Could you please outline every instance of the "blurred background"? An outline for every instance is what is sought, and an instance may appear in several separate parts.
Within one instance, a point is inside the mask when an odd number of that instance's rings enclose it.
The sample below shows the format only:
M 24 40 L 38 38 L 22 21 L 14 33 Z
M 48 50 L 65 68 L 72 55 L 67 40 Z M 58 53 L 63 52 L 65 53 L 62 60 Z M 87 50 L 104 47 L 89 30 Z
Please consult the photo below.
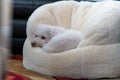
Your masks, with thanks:
M 5 73 L 6 66 L 6 62 L 8 58 L 8 56 L 11 50 L 10 47 L 11 33 L 12 29 L 11 31 L 12 26 L 11 28 L 12 11 L 13 13 L 12 8 L 12 1 L 10 0 L 0 0 L 0 80 L 1 80 L 5 79 L 3 78 Z

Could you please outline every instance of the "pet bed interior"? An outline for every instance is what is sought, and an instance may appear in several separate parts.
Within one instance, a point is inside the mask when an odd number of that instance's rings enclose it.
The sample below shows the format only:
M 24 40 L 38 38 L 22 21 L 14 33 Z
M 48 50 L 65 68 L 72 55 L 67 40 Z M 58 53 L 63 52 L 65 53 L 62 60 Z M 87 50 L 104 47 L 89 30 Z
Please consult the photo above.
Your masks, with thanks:
M 95 2 L 97 3 L 91 2 L 86 2 L 66 1 L 60 1 L 58 2 L 52 3 L 44 5 L 35 10 L 28 20 L 27 27 L 27 36 L 30 36 L 31 29 L 35 27 L 38 24 L 45 24 L 62 26 L 66 28 L 73 29 L 80 31 L 84 34 L 85 38 L 86 39 L 81 42 L 80 42 L 77 48 L 67 51 L 59 53 L 47 53 L 43 51 L 42 50 L 42 49 L 37 47 L 35 48 L 31 46 L 31 43 L 28 37 L 27 38 L 24 44 L 23 49 L 23 64 L 25 68 L 36 72 L 45 74 L 53 76 L 72 77 L 73 78 L 92 78 L 113 77 L 118 77 L 120 74 L 120 52 L 119 54 L 120 48 L 120 38 L 119 40 L 120 34 L 120 2 L 116 1 L 111 1 Z M 111 33 L 114 32 L 116 33 Z

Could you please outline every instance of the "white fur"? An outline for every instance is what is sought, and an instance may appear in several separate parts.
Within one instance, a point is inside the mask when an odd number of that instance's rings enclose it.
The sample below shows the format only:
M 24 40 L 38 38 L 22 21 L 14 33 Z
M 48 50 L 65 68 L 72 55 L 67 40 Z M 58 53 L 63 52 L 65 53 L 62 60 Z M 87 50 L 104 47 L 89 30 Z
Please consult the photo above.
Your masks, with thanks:
M 83 38 L 83 36 L 81 32 L 74 30 L 66 29 L 59 26 L 52 26 L 44 24 L 40 24 L 32 31 L 33 33 L 33 34 L 30 39 L 31 39 L 31 42 L 34 43 L 34 47 L 42 47 L 43 50 L 50 53 L 55 53 L 64 51 L 76 48 L 79 43 Z M 46 39 L 41 39 L 41 36 L 44 36 L 45 38 Z M 37 37 L 34 36 L 38 35 L 37 36 Z

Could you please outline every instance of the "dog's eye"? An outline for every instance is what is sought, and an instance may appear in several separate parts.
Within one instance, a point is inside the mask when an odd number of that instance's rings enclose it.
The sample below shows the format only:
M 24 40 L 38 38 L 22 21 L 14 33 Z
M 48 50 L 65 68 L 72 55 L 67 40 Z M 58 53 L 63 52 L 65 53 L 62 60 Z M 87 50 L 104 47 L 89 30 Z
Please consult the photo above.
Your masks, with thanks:
M 38 35 L 35 35 L 35 37 L 38 37 Z
M 41 39 L 47 39 L 43 36 L 41 36 Z

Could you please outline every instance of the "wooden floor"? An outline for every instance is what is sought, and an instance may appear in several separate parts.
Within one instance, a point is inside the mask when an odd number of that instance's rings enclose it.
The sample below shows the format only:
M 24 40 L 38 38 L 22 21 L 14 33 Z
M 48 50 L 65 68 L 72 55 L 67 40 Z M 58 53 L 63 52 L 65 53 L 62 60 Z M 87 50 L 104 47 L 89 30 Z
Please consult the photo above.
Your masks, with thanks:
M 10 60 L 8 61 L 7 70 L 15 73 L 18 74 L 28 77 L 33 80 L 56 80 L 50 76 L 45 75 L 36 73 L 25 69 L 22 64 L 22 61 L 20 60 Z

